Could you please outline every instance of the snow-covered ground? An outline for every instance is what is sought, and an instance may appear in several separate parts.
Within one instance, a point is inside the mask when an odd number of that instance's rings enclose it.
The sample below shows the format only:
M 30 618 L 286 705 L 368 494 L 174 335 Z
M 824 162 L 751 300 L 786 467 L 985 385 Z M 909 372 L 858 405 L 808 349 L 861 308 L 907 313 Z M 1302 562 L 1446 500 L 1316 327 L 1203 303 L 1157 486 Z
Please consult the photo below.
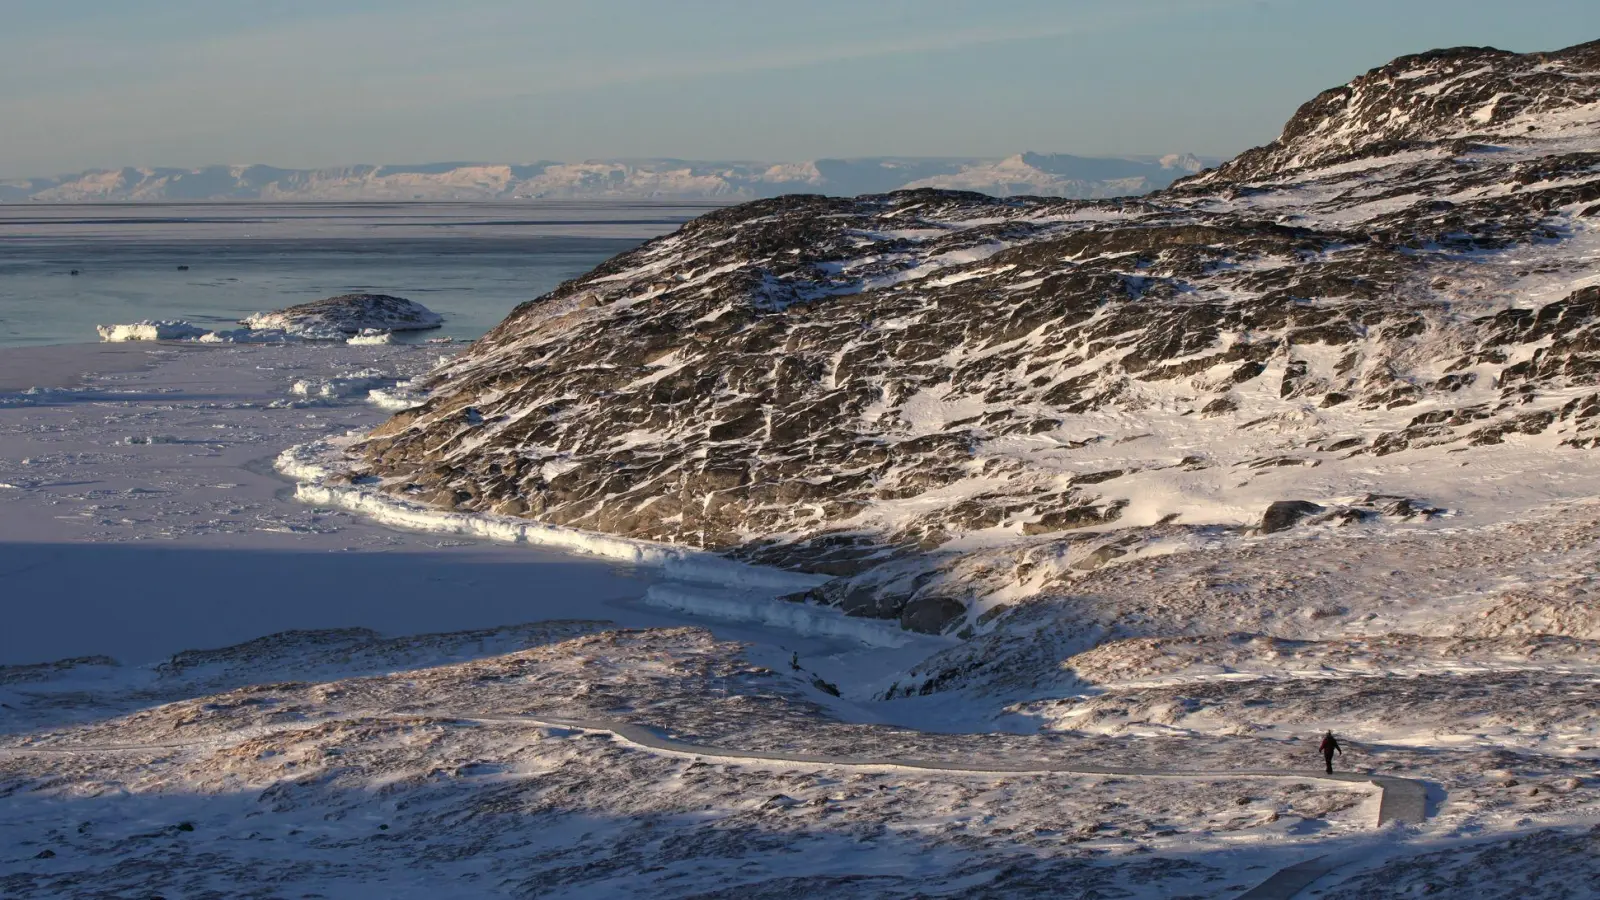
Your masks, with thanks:
M 0 892 L 15 897 L 89 896 L 135 889 L 185 897 L 260 887 L 351 896 L 630 895 L 644 888 L 673 895 L 755 884 L 792 892 L 799 879 L 830 878 L 840 896 L 901 895 L 935 885 L 954 895 L 1007 885 L 1019 891 L 1067 877 L 1106 887 L 1150 882 L 1194 894 L 1249 883 L 1276 857 L 1239 856 L 1226 848 L 1296 835 L 1365 833 L 1371 821 L 1372 789 L 1297 781 L 1174 783 L 1102 776 L 948 774 L 770 764 L 703 763 L 627 747 L 597 734 L 517 724 L 515 714 L 622 717 L 731 747 L 803 749 L 905 758 L 1071 760 L 1054 738 L 935 738 L 867 723 L 880 717 L 857 698 L 950 641 L 879 628 L 889 640 L 873 642 L 790 603 L 788 616 L 695 617 L 716 608 L 714 588 L 669 581 L 670 567 L 386 527 L 337 507 L 301 504 L 271 463 L 281 449 L 376 423 L 384 414 L 362 396 L 438 362 L 430 346 L 160 345 L 7 350 L 8 379 L 48 375 L 0 397 L 0 558 L 9 624 L 0 637 L 0 726 L 7 748 L 125 747 L 62 753 L 0 751 Z M 293 693 L 310 715 L 280 711 L 279 689 Z M 1177 857 L 1137 855 L 1153 846 Z
M 283 451 L 372 426 L 408 398 L 405 381 L 441 359 L 438 346 L 136 344 L 0 351 L 0 565 L 7 621 L 0 647 L 0 895 L 9 896 L 352 896 L 745 897 L 1235 896 L 1281 868 L 1320 854 L 1342 861 L 1325 883 L 1355 877 L 1365 897 L 1399 886 L 1466 881 L 1491 892 L 1537 865 L 1506 847 L 1579 855 L 1600 784 L 1591 641 L 1525 640 L 1485 619 L 1474 633 L 1386 641 L 1380 617 L 1366 640 L 1343 634 L 1260 647 L 1263 638 L 1118 641 L 1072 656 L 1072 619 L 1057 621 L 1060 681 L 1039 670 L 977 671 L 975 690 L 882 700 L 893 688 L 985 648 L 771 598 L 781 585 L 701 566 L 670 548 L 630 554 L 569 536 L 570 554 L 482 525 L 372 517 L 345 500 L 307 503 L 281 471 Z M 1594 508 L 1578 503 L 1532 523 L 1337 532 L 1309 528 L 1212 553 L 1176 553 L 1109 568 L 1086 583 L 1084 598 L 1128 619 L 1165 605 L 1206 634 L 1282 595 L 1288 613 L 1359 594 L 1362 578 L 1396 573 L 1369 587 L 1374 609 L 1400 622 L 1424 592 L 1539 592 L 1539 571 L 1592 569 Z M 1326 722 L 1347 734 L 1346 769 L 1413 776 L 1430 784 L 1430 821 L 1374 830 L 1376 795 L 1369 785 L 1320 781 L 1307 737 Z M 974 765 L 1300 772 L 1284 778 L 932 772 L 894 767 L 895 759 Z M 597 731 L 539 724 L 562 718 L 621 720 L 731 751 L 729 757 L 663 753 Z M 883 766 L 737 760 L 737 750 L 842 756 Z M 1394 678 L 1410 679 L 1413 701 L 1395 708 Z M 1300 572 L 1295 600 L 1276 582 Z

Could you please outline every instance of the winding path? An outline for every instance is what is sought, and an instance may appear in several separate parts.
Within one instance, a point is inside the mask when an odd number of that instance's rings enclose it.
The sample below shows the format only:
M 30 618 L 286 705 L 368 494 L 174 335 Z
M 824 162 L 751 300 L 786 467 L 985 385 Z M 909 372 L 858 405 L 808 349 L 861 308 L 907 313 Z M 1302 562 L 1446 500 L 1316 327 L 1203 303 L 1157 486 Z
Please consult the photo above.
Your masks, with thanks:
M 516 725 L 566 729 L 606 734 L 621 742 L 654 753 L 735 762 L 766 762 L 851 768 L 880 771 L 934 771 L 958 774 L 1066 774 L 1111 775 L 1192 780 L 1215 780 L 1241 778 L 1313 780 L 1372 784 L 1381 792 L 1376 825 L 1423 822 L 1427 815 L 1426 785 L 1416 780 L 1380 775 L 1310 773 L 1278 770 L 1157 770 L 1144 768 L 993 763 L 975 764 L 915 759 L 884 759 L 728 748 L 676 740 L 652 727 L 614 720 L 523 715 L 447 717 L 451 722 L 484 725 Z M 1238 900 L 1287 900 L 1337 866 L 1333 857 L 1318 856 L 1284 868 L 1241 896 Z M 151 744 L 0 747 L 0 755 L 57 754 L 166 750 L 225 745 L 240 739 L 236 734 L 227 738 Z M 309 723 L 305 728 L 318 727 L 332 721 L 381 721 L 387 719 L 414 721 L 420 716 L 353 715 Z M 266 733 L 279 733 L 301 729 L 273 727 Z
M 970 764 L 918 759 L 877 760 L 857 757 L 730 749 L 675 740 L 650 727 L 611 720 L 517 717 L 501 719 L 480 718 L 474 721 L 501 723 L 522 723 L 608 733 L 629 744 L 654 752 L 738 761 L 762 761 L 891 770 L 924 770 L 979 774 L 1065 774 L 1118 775 L 1195 780 L 1229 779 L 1238 777 L 1333 781 L 1374 784 L 1381 792 L 1377 826 L 1394 822 L 1420 823 L 1426 818 L 1426 786 L 1419 781 L 1389 776 L 1336 773 L 1331 775 L 1278 770 L 1159 770 L 1138 768 L 1065 765 Z
M 1393 823 L 1421 824 L 1427 817 L 1427 785 L 1416 780 L 1380 775 L 1306 773 L 1275 770 L 1156 770 L 1136 768 L 1081 766 L 974 765 L 911 759 L 883 760 L 769 751 L 744 751 L 679 741 L 647 726 L 608 720 L 519 717 L 511 720 L 481 720 L 532 723 L 610 734 L 620 741 L 654 752 L 733 761 L 763 761 L 887 770 L 925 770 L 983 774 L 1096 774 L 1196 780 L 1225 779 L 1238 777 L 1331 781 L 1372 784 L 1380 790 L 1377 827 Z M 1260 884 L 1240 896 L 1237 900 L 1288 900 L 1349 859 L 1342 856 L 1317 856 L 1279 870 Z

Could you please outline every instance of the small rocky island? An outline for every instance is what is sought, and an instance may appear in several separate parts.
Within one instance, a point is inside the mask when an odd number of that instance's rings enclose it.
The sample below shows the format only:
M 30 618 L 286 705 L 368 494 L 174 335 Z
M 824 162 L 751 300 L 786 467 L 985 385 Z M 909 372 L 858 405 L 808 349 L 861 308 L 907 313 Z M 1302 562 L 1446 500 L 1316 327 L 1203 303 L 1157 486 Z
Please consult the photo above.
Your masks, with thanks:
M 339 333 L 345 335 L 354 335 L 366 330 L 399 331 L 425 330 L 439 328 L 444 319 L 421 304 L 404 298 L 385 294 L 351 293 L 293 306 L 273 312 L 258 313 L 242 320 L 241 324 L 254 330 L 273 329 L 305 333 Z
M 96 326 L 101 339 L 108 342 L 133 341 L 180 340 L 213 343 L 274 343 L 288 341 L 352 341 L 360 343 L 376 343 L 375 338 L 395 332 L 441 328 L 443 317 L 414 301 L 386 294 L 351 293 L 253 315 L 242 320 L 244 328 L 214 331 L 180 320 L 147 320 L 132 324 Z

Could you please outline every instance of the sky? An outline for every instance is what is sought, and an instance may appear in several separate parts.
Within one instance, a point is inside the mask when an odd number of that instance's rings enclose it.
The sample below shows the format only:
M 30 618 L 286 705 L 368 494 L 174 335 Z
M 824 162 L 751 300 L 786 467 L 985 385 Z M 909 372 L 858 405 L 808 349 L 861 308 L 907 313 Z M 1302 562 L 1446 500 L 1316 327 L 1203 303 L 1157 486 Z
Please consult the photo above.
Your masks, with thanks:
M 1399 55 L 1445 46 L 1490 45 L 1517 51 L 1548 50 L 1600 38 L 1600 2 L 1590 0 L 701 0 L 0 0 L 0 177 L 55 175 L 92 168 L 258 163 L 289 167 L 466 160 L 504 162 L 643 157 L 780 160 L 851 156 L 1004 156 L 1024 151 L 1109 155 L 1185 152 L 1224 157 L 1272 139 L 1301 102 Z

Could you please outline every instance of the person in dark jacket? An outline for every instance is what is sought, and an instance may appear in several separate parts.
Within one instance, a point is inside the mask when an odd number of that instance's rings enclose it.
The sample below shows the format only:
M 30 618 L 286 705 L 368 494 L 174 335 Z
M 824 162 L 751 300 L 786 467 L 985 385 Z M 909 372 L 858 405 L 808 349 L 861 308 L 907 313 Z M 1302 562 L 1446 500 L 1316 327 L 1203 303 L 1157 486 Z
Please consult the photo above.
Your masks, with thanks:
M 1333 759 L 1336 752 L 1342 757 L 1342 749 L 1330 729 L 1324 735 L 1319 746 L 1319 750 L 1325 759 L 1327 774 L 1333 774 Z

